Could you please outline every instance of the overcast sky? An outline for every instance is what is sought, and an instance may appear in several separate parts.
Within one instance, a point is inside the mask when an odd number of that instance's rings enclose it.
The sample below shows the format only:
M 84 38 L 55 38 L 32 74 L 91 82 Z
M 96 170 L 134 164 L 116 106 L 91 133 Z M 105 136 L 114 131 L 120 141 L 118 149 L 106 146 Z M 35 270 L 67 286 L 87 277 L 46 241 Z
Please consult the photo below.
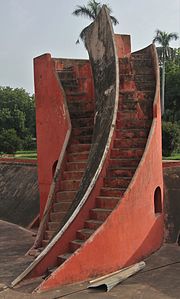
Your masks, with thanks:
M 52 57 L 86 58 L 87 54 L 82 44 L 76 46 L 75 42 L 81 30 L 89 24 L 89 20 L 84 18 L 79 18 L 72 16 L 72 12 L 78 4 L 80 5 L 87 4 L 87 0 L 0 0 L 0 86 L 23 87 L 30 93 L 34 93 L 33 72 L 33 58 L 44 53 L 51 53 Z M 121 33 L 130 34 L 132 41 L 132 49 L 136 50 L 144 47 L 151 43 L 155 30 L 158 29 L 169 32 L 176 32 L 180 35 L 180 0 L 105 0 L 100 3 L 108 3 L 113 11 L 113 15 L 119 20 L 119 25 L 115 27 L 115 33 Z M 171 44 L 174 47 L 180 47 L 180 40 Z

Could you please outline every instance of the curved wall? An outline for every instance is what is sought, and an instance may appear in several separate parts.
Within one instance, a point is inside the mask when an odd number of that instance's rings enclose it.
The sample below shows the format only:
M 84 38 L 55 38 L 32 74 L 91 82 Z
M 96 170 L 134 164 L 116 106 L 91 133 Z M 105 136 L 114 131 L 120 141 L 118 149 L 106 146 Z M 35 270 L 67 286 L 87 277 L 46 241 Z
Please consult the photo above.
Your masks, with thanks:
M 57 77 L 53 61 L 50 54 L 45 54 L 34 59 L 35 94 L 36 106 L 36 118 L 37 140 L 38 166 L 38 177 L 40 196 L 40 218 L 42 216 L 49 192 L 52 180 L 53 168 L 54 162 L 58 160 L 62 148 L 66 137 L 67 131 L 71 129 L 71 125 L 65 99 L 65 95 Z

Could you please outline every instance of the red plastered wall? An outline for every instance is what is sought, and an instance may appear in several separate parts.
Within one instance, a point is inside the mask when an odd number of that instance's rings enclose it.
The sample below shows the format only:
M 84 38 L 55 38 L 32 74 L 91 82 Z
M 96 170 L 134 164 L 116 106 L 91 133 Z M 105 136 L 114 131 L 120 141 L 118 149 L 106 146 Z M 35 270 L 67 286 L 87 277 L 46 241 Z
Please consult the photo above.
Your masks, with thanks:
M 40 196 L 40 218 L 42 215 L 48 195 L 52 179 L 52 169 L 55 162 L 59 157 L 65 138 L 67 132 L 71 126 L 67 109 L 64 99 L 63 91 L 56 76 L 53 62 L 50 54 L 45 54 L 34 59 L 34 68 L 35 88 L 36 110 L 37 145 L 38 161 L 38 177 Z

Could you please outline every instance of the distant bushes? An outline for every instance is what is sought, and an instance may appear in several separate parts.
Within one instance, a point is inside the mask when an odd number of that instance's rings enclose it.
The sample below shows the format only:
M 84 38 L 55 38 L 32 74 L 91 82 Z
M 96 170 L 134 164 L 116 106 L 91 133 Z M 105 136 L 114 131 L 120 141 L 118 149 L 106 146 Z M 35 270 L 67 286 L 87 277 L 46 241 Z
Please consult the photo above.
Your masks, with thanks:
M 34 96 L 30 96 L 24 89 L 20 88 L 0 87 L 0 154 L 4 153 L 11 154 L 15 153 L 18 150 L 32 150 L 36 149 L 36 140 L 35 105 Z
M 163 152 L 163 156 L 171 156 L 173 152 L 175 152 L 179 151 L 180 137 L 180 127 L 177 123 L 167 122 L 163 122 L 162 127 L 162 142 Z

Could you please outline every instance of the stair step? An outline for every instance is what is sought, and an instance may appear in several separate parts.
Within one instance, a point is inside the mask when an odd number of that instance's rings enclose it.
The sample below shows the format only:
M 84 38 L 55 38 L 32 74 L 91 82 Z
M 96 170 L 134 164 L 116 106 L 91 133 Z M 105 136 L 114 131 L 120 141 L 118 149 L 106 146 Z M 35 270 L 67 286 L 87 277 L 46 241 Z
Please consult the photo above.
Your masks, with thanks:
M 79 188 L 81 180 L 61 180 L 59 184 L 60 189 L 64 191 L 75 191 Z
M 62 175 L 63 179 L 66 180 L 76 180 L 76 179 L 80 180 L 82 177 L 84 173 L 84 171 L 64 171 Z
M 135 81 L 140 82 L 148 82 L 150 81 L 154 83 L 154 76 L 152 71 L 151 73 L 135 74 Z
M 49 221 L 48 224 L 48 230 L 52 231 L 52 230 L 56 231 L 59 227 L 60 226 L 59 222 L 57 222 Z
M 72 253 L 66 253 L 64 254 L 63 254 L 57 257 L 57 263 L 59 266 L 63 263 L 69 258 L 72 256 Z
M 61 201 L 59 202 L 55 202 L 53 205 L 53 210 L 54 212 L 58 212 L 59 211 L 64 212 L 68 210 L 71 204 L 71 201 Z
M 62 83 L 63 81 L 63 84 L 68 84 L 73 83 L 71 84 L 76 84 L 78 83 L 77 79 L 74 75 L 74 74 L 69 72 L 67 73 L 62 74 L 64 73 L 60 73 L 59 77 L 60 77 Z M 65 77 L 68 73 L 68 75 L 65 79 Z M 70 75 L 72 76 L 69 76 Z
M 58 191 L 56 194 L 56 202 L 63 201 L 67 201 L 72 202 L 72 201 L 74 198 L 77 192 L 78 191 L 71 191 L 67 190 L 69 191 Z
M 78 113 L 82 112 L 81 113 L 80 117 L 82 117 L 83 114 L 89 112 L 93 112 L 94 110 L 94 101 L 83 101 L 76 100 L 72 101 L 68 101 L 68 108 L 71 114 L 72 113 Z M 82 95 L 82 93 L 79 94 Z M 78 94 L 77 92 L 76 94 Z M 68 96 L 68 93 L 67 94 Z M 72 96 L 72 93 L 71 94 Z
M 144 150 L 143 148 L 123 148 L 121 149 L 117 148 L 113 148 L 111 151 L 111 158 L 141 158 L 143 154 Z
M 125 73 L 121 71 L 119 73 L 119 80 L 122 81 L 120 80 L 129 81 L 134 81 L 134 77 L 135 77 L 134 73 Z
M 80 171 L 85 170 L 87 163 L 86 161 L 82 161 L 78 162 L 67 162 L 66 169 L 68 171 Z
M 70 80 L 76 80 L 75 77 L 74 73 L 72 72 L 58 72 L 59 78 L 60 80 L 62 85 L 64 86 L 64 83 Z
M 131 120 L 138 119 L 138 112 L 135 110 L 124 110 L 122 111 L 118 111 L 117 114 L 117 120 L 120 120 L 118 121 L 123 120 L 123 121 L 126 120 Z
M 131 74 L 132 72 L 132 67 L 130 63 L 130 59 L 128 58 L 122 58 L 120 59 L 119 60 L 119 72 L 122 73 L 127 74 Z
M 136 85 L 137 89 L 141 91 L 142 90 L 155 90 L 155 83 L 154 81 L 144 82 L 140 81 L 136 81 Z
M 109 176 L 117 177 L 115 176 L 119 177 L 117 176 L 128 177 L 132 177 L 134 175 L 136 168 L 137 167 L 133 167 L 129 168 L 131 167 L 121 168 L 123 167 L 119 168 L 111 167 L 107 170 L 107 176 L 111 177 Z
M 78 239 L 85 241 L 86 240 L 93 234 L 95 230 L 91 229 L 83 228 L 85 229 L 78 230 L 76 234 Z
M 44 249 L 49 243 L 49 240 L 44 240 L 46 239 L 42 240 L 42 245 Z
M 144 148 L 146 144 L 147 140 L 147 138 L 143 137 L 138 138 L 136 137 L 132 138 L 127 138 L 115 139 L 114 142 L 114 148 L 117 148 L 138 147 Z
M 103 221 L 93 219 L 89 219 L 87 220 L 86 220 L 84 225 L 86 226 L 84 227 L 95 230 L 100 226 L 102 225 Z
M 66 214 L 65 212 L 51 212 L 50 215 L 50 220 L 53 222 L 59 222 L 60 223 Z
M 132 129 L 136 128 L 145 129 L 149 128 L 152 122 L 151 120 L 137 119 L 131 119 L 129 120 L 117 120 L 116 123 L 116 129 L 127 128 L 132 128 Z
M 48 267 L 43 278 L 45 280 L 51 275 L 52 275 L 53 272 L 57 270 L 57 266 L 52 267 L 54 266 L 50 267 Z
M 73 97 L 78 98 L 82 96 L 85 96 L 86 94 L 86 92 L 78 91 L 67 91 L 66 93 L 67 97 Z
M 144 65 L 143 68 L 140 64 L 139 66 L 136 62 L 135 71 L 135 75 L 154 75 L 153 72 L 152 67 L 147 66 L 149 65 Z
M 74 240 L 70 242 L 70 248 L 71 252 L 73 252 L 80 248 L 84 243 L 84 241 L 82 240 L 76 239 L 78 240 Z
M 120 78 L 119 83 L 119 88 L 121 91 L 124 90 L 134 90 L 135 88 L 135 82 L 132 78 L 132 80 L 125 80 L 124 78 Z
M 49 240 L 55 235 L 56 231 L 54 230 L 46 230 L 45 233 L 44 238 L 45 240 Z
M 119 130 L 119 129 L 117 130 L 116 128 L 116 139 L 127 138 L 131 138 L 129 139 L 136 138 L 147 138 L 149 133 L 149 129 L 133 128 L 128 128 L 124 129 Z
M 80 152 L 89 151 L 91 146 L 91 144 L 71 144 L 68 148 L 67 150 L 69 153 Z
M 137 101 L 136 93 L 136 89 L 133 90 L 120 90 L 119 93 L 119 98 L 122 99 L 123 102 L 130 101 L 128 100 L 132 101 L 133 98 L 133 101 Z
M 138 109 L 141 110 L 141 114 L 142 112 L 147 119 L 152 119 L 153 117 L 153 101 L 151 100 L 144 99 L 140 99 L 138 102 Z
M 84 118 L 89 118 L 94 117 L 94 109 L 89 111 L 84 112 L 83 110 L 83 112 L 79 110 L 75 111 L 73 111 L 69 110 L 69 112 L 71 119 Z
M 67 157 L 67 161 L 70 162 L 78 162 L 87 160 L 89 155 L 89 151 L 84 151 L 86 152 L 74 153 L 68 153 Z
M 136 72 L 136 69 L 141 67 L 142 68 L 147 67 L 151 68 L 152 67 L 152 63 L 151 59 L 138 59 L 137 57 L 133 57 L 132 61 L 133 59 L 133 63 L 134 69 Z
M 119 201 L 120 201 L 120 197 L 112 197 L 98 196 L 96 199 L 97 208 L 108 209 L 114 209 Z
M 119 109 L 117 113 L 117 118 L 119 118 L 122 116 L 119 113 L 119 111 L 125 112 L 123 111 L 128 111 L 136 113 L 137 105 L 138 101 L 125 101 L 127 102 L 121 101 L 119 99 L 118 109 Z
M 147 54 L 143 52 L 143 53 L 136 52 L 131 54 L 131 60 L 132 58 L 135 59 L 141 59 L 139 60 L 146 59 L 150 59 L 150 58 L 149 54 Z
M 111 166 L 119 168 L 122 167 L 130 167 L 128 166 L 133 167 L 133 166 L 137 167 L 139 163 L 140 159 L 141 158 L 113 158 L 115 159 L 111 158 L 110 161 L 110 168 Z
M 81 118 L 73 119 L 71 120 L 72 126 L 75 127 L 73 128 L 78 127 L 93 126 L 94 124 L 94 118 L 92 117 L 87 118 L 79 117 Z
M 92 135 L 93 131 L 93 127 L 91 126 L 87 127 L 82 127 L 76 128 L 72 128 L 72 136 L 87 136 Z
M 77 84 L 73 83 L 74 84 L 70 83 L 65 83 L 65 81 L 62 85 L 64 90 L 65 90 L 66 95 L 70 94 L 75 93 L 79 90 L 79 86 Z
M 137 90 L 136 95 L 138 99 L 138 101 L 140 100 L 144 100 L 153 101 L 154 99 L 155 92 L 151 90 L 152 91 L 148 90 L 149 91 L 145 90 L 140 90 L 142 91 L 138 91 Z
M 122 104 L 136 104 L 138 103 L 138 99 L 136 95 L 136 92 L 135 91 L 130 93 L 130 92 L 126 94 L 122 94 L 122 90 L 119 95 L 119 105 Z
M 131 180 L 131 178 L 127 177 L 107 177 L 105 178 L 104 179 L 104 186 L 107 187 L 123 188 L 127 188 Z
M 16 286 L 12 296 L 7 294 L 7 296 L 5 295 L 2 297 L 1 295 L 1 298 L 5 299 L 12 298 L 17 298 L 19 297 L 18 294 L 20 295 L 20 298 L 26 297 L 27 298 L 32 298 L 32 296 L 28 294 L 32 294 L 35 289 L 44 281 L 44 275 L 40 276 L 31 278 L 24 278 L 22 283 L 22 281 Z M 22 271 L 21 268 L 18 270 Z M 27 295 L 24 294 L 26 293 Z M 14 295 L 15 294 L 17 295 Z
M 77 102 L 82 101 L 84 104 L 84 102 L 88 102 L 95 103 L 95 100 L 94 99 L 89 97 L 86 91 L 82 91 L 81 89 L 83 88 L 80 86 L 79 87 L 79 91 L 77 91 L 73 94 L 68 94 L 67 97 L 68 102 Z M 81 78 L 83 77 L 77 79 L 79 80 L 77 81 L 89 79 L 87 77 Z
M 93 219 L 103 221 L 109 216 L 112 211 L 112 209 L 107 209 L 97 208 L 93 208 L 95 209 L 91 209 L 90 212 L 90 218 Z
M 73 78 L 69 78 L 67 79 L 61 79 L 61 84 L 62 82 L 63 88 L 66 88 L 64 89 L 68 88 L 67 89 L 73 87 L 77 89 L 79 87 L 78 84 L 77 79 Z
M 120 198 L 124 193 L 126 190 L 126 188 L 116 188 L 108 187 L 104 187 L 102 188 L 101 189 L 100 194 L 100 198 L 101 196 L 104 197 L 116 197 Z
M 76 143 L 80 144 L 78 143 L 87 144 L 91 144 L 92 140 L 92 133 L 91 135 L 83 136 L 73 136 L 72 144 L 78 144 Z

